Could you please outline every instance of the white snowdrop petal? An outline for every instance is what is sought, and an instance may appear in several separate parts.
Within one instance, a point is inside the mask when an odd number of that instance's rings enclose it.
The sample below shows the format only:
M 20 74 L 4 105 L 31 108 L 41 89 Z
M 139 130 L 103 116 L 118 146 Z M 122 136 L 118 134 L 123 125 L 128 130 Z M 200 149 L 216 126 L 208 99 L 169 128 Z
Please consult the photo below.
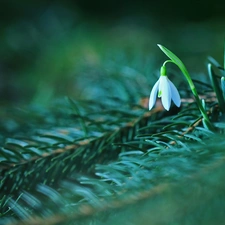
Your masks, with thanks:
M 164 107 L 168 112 L 171 104 L 171 93 L 169 81 L 167 77 L 168 76 L 161 76 L 160 79 L 159 92 L 161 89 L 162 95 L 162 97 L 161 98 L 163 107 Z
M 151 110 L 155 103 L 157 94 L 158 93 L 159 81 L 160 80 L 158 80 L 153 87 L 151 93 L 150 92 L 149 105 L 149 110 Z
M 168 78 L 167 76 L 163 75 L 161 75 L 158 81 L 154 85 L 150 94 L 149 103 L 149 109 L 150 111 L 153 107 L 155 103 L 157 97 L 157 93 L 159 98 L 161 97 L 161 101 L 164 108 L 168 111 L 169 111 L 171 104 L 171 98 L 175 105 L 179 107 L 181 105 L 181 101 L 179 93 L 177 89 L 174 85 Z
M 179 93 L 177 89 L 173 83 L 169 80 L 169 82 L 171 90 L 171 96 L 173 101 L 177 107 L 180 107 L 181 103 L 181 101 Z

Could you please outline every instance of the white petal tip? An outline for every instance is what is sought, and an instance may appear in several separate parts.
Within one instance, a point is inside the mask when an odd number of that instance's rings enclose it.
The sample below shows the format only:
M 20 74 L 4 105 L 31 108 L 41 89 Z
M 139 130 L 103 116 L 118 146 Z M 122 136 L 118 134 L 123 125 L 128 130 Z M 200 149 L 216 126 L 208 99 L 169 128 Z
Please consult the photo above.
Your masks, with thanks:
M 173 101 L 176 106 L 179 107 L 181 106 L 181 102 L 180 98 L 176 99 L 175 97 L 173 100 Z
M 150 111 L 153 107 L 154 105 L 153 102 L 152 104 L 150 100 L 149 105 L 149 109 Z

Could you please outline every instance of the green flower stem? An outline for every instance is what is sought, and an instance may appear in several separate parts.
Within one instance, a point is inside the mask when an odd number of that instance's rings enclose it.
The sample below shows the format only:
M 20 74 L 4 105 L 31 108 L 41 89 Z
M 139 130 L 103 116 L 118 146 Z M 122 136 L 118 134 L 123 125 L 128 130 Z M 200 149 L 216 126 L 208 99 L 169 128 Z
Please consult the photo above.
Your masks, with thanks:
M 187 80 L 193 94 L 196 100 L 196 102 L 203 117 L 203 122 L 207 127 L 210 130 L 215 130 L 214 126 L 213 125 L 210 121 L 206 111 L 205 110 L 200 99 L 194 84 L 186 68 L 180 59 L 174 54 L 169 50 L 163 46 L 162 45 L 158 45 L 159 47 L 171 60 L 168 60 L 164 62 L 163 66 L 165 66 L 166 63 L 171 62 L 177 65 Z

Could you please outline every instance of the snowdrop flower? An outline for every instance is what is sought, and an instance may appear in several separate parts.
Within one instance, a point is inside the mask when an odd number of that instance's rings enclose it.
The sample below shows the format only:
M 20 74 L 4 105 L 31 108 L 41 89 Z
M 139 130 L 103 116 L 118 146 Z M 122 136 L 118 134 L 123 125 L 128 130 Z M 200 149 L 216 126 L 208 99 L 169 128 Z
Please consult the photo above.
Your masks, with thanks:
M 174 85 L 168 78 L 166 74 L 166 68 L 167 67 L 163 66 L 161 68 L 161 74 L 159 79 L 155 84 L 152 89 L 149 100 L 149 110 L 151 110 L 155 103 L 157 94 L 158 92 L 158 97 L 161 97 L 162 104 L 164 108 L 165 108 L 168 112 L 171 104 L 171 99 L 172 99 L 176 106 L 179 107 L 180 107 L 181 103 L 180 95 L 179 95 L 178 91 Z

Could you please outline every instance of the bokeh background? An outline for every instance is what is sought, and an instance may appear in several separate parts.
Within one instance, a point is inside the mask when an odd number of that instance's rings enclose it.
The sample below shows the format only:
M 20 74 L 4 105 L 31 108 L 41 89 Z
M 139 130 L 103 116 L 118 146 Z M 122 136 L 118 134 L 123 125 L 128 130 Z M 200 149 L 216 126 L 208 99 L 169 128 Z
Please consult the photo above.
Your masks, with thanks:
M 158 42 L 174 52 L 182 59 L 193 76 L 205 78 L 207 72 L 206 68 L 207 58 L 210 54 L 223 65 L 225 25 L 224 1 L 210 1 L 206 0 L 190 1 L 167 0 L 149 1 L 138 0 L 128 1 L 110 0 L 106 1 L 100 0 L 55 1 L 45 0 L 33 1 L 23 0 L 19 1 L 13 0 L 2 0 L 0 4 L 0 100 L 1 106 L 31 104 L 47 105 L 55 99 L 64 96 L 69 96 L 75 98 L 88 99 L 100 96 L 98 86 L 109 76 L 146 77 L 149 83 L 149 90 L 144 90 L 144 94 L 148 95 L 152 85 L 156 80 L 159 67 L 166 58 L 157 46 Z M 119 84 L 114 84 L 119 95 Z M 172 65 L 171 70 L 177 70 Z M 109 87 L 109 96 L 110 90 L 114 87 Z

